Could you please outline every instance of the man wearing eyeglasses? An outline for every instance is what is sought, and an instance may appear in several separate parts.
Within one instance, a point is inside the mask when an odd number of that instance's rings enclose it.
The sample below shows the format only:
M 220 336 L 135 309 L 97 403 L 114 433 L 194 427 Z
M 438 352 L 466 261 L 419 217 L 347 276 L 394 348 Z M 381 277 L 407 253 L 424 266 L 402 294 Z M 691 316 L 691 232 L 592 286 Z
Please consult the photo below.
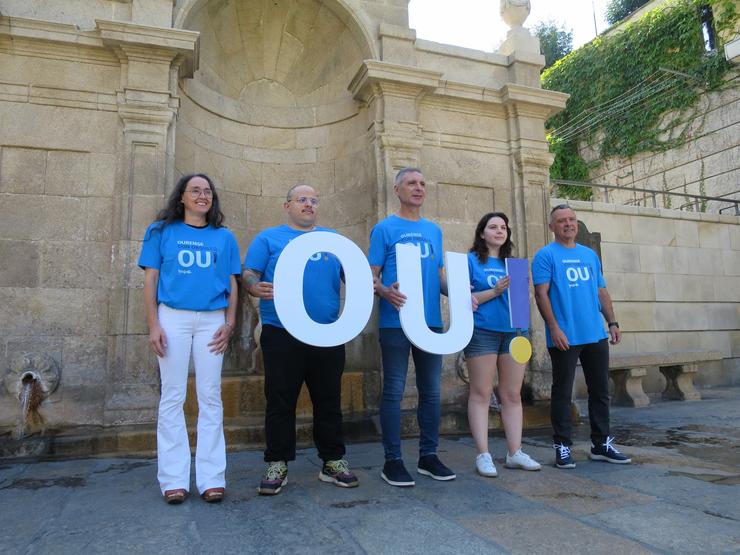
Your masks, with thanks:
M 292 239 L 313 231 L 335 231 L 315 226 L 319 202 L 316 191 L 308 185 L 300 184 L 291 188 L 283 205 L 287 220 L 286 224 L 264 230 L 255 237 L 245 257 L 243 279 L 250 294 L 260 299 L 260 315 L 262 326 L 260 341 L 264 359 L 266 408 L 265 421 L 266 448 L 264 457 L 267 467 L 257 491 L 263 495 L 277 495 L 287 482 L 287 463 L 295 459 L 296 441 L 296 404 L 302 385 L 306 383 L 313 406 L 313 438 L 323 465 L 319 475 L 320 480 L 346 488 L 358 486 L 358 481 L 344 458 L 345 448 L 342 435 L 341 380 L 345 362 L 345 346 L 319 347 L 306 344 L 296 339 L 285 330 L 276 312 L 273 297 L 273 279 L 278 257 Z M 339 319 L 341 266 L 336 256 L 319 252 L 310 257 L 304 273 L 303 292 L 306 311 L 314 321 L 325 325 Z
M 549 227 L 556 239 L 538 251 L 531 264 L 537 307 L 546 324 L 546 340 L 552 363 L 551 420 L 554 432 L 555 466 L 563 469 L 576 468 L 571 453 L 571 412 L 572 392 L 577 362 L 581 362 L 588 391 L 588 403 L 592 445 L 590 455 L 592 460 L 628 465 L 632 460 L 615 449 L 609 430 L 609 398 L 608 387 L 609 343 L 616 345 L 621 341 L 621 334 L 602 272 L 599 258 L 593 250 L 577 243 L 578 222 L 575 212 L 570 206 L 563 204 L 553 208 L 550 214 Z

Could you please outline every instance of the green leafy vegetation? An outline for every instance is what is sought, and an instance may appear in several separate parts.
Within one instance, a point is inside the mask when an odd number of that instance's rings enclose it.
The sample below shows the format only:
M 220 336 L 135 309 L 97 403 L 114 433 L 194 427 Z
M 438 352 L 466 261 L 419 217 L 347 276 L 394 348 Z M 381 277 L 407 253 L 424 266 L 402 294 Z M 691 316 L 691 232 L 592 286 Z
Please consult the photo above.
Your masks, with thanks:
M 573 44 L 573 31 L 557 25 L 554 21 L 544 21 L 536 24 L 532 29 L 532 33 L 540 39 L 541 52 L 545 57 L 545 63 L 544 70 L 553 65 L 555 62 L 571 52 Z
M 610 0 L 606 7 L 605 13 L 605 17 L 608 23 L 612 25 L 620 21 L 650 1 L 648 0 Z
M 697 102 L 701 93 L 733 85 L 727 74 L 735 70 L 718 52 L 706 53 L 699 10 L 708 5 L 712 8 L 719 49 L 723 32 L 732 32 L 738 25 L 737 3 L 732 0 L 672 0 L 612 33 L 599 37 L 561 59 L 542 73 L 542 88 L 565 92 L 571 95 L 565 110 L 549 120 L 551 150 L 556 156 L 551 171 L 552 179 L 588 180 L 589 167 L 580 155 L 578 146 L 593 148 L 600 158 L 615 156 L 630 157 L 639 152 L 663 150 L 677 146 L 688 138 L 689 124 L 697 115 Z M 591 195 L 589 189 L 574 187 L 571 193 L 580 198 Z

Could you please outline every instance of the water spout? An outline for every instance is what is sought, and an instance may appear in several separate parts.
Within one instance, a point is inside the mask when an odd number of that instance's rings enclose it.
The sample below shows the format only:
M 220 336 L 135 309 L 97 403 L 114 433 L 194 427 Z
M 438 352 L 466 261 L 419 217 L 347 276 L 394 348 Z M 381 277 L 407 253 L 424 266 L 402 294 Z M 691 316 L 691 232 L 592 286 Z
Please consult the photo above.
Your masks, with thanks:
M 28 423 L 29 413 L 37 408 L 40 403 L 42 397 L 42 393 L 38 376 L 31 372 L 26 372 L 22 377 L 20 383 L 19 404 L 19 411 L 18 420 L 14 435 L 15 440 L 21 440 L 24 436 L 27 423 Z

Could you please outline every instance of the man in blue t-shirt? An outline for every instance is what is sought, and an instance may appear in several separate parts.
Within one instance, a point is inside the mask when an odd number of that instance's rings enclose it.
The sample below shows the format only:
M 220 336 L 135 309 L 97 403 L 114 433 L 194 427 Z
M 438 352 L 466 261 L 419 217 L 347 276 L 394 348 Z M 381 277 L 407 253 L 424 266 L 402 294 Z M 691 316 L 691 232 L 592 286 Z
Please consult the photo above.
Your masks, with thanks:
M 398 285 L 395 246 L 399 243 L 414 243 L 421 249 L 422 281 L 426 324 L 433 330 L 441 331 L 440 293 L 447 293 L 443 267 L 442 232 L 438 225 L 421 217 L 421 210 L 426 194 L 426 183 L 420 170 L 416 168 L 405 168 L 399 171 L 395 179 L 394 191 L 400 202 L 399 211 L 376 224 L 371 233 L 368 259 L 373 273 L 375 293 L 379 296 L 379 333 L 383 370 L 383 388 L 380 409 L 380 417 L 385 455 L 385 463 L 381 476 L 389 484 L 402 487 L 414 486 L 415 482 L 404 466 L 401 456 L 401 403 L 406 382 L 409 352 L 414 360 L 418 393 L 418 421 L 420 433 L 420 456 L 417 467 L 418 472 L 438 480 L 452 480 L 456 475 L 438 459 L 436 452 L 438 444 L 440 415 L 440 385 L 442 361 L 441 355 L 427 353 L 412 345 L 402 330 L 398 312 L 406 300 Z
M 254 238 L 245 257 L 243 279 L 250 294 L 260 299 L 260 315 L 262 326 L 260 341 L 264 359 L 266 408 L 265 421 L 266 450 L 263 457 L 268 466 L 257 491 L 263 495 L 276 495 L 287 482 L 287 463 L 295 459 L 296 441 L 296 404 L 302 386 L 305 381 L 313 406 L 313 435 L 319 456 L 324 461 L 318 479 L 343 487 L 357 487 L 358 481 L 344 458 L 345 448 L 342 435 L 341 382 L 345 361 L 345 346 L 321 347 L 306 344 L 293 337 L 283 326 L 276 312 L 273 297 L 273 277 L 279 256 L 292 239 L 312 231 L 334 231 L 315 226 L 319 200 L 315 190 L 307 185 L 296 185 L 289 190 L 284 207 L 287 217 L 287 224 L 263 230 Z M 317 252 L 308 260 L 303 277 L 303 297 L 307 314 L 318 323 L 332 323 L 339 318 L 341 265 L 336 257 L 328 253 Z
M 622 464 L 630 463 L 631 459 L 619 452 L 612 443 L 614 438 L 609 435 L 609 398 L 608 389 L 609 343 L 614 345 L 620 342 L 621 334 L 602 273 L 599 258 L 592 249 L 576 243 L 578 223 L 574 210 L 569 205 L 559 205 L 551 210 L 549 226 L 556 240 L 539 250 L 533 259 L 532 271 L 537 307 L 546 324 L 546 340 L 552 363 L 551 416 L 556 454 L 555 466 L 559 468 L 576 468 L 571 453 L 571 404 L 576 365 L 580 358 L 588 391 L 588 402 L 592 444 L 590 459 Z M 605 329 L 603 318 L 608 323 L 608 334 Z

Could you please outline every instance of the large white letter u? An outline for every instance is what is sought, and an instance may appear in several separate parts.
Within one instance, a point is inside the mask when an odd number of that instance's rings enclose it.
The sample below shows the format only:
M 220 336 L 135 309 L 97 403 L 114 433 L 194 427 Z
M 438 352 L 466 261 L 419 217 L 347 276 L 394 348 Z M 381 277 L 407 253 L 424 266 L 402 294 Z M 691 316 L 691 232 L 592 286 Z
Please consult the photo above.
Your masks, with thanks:
M 429 329 L 425 320 L 421 265 L 421 252 L 417 245 L 398 243 L 396 247 L 397 273 L 400 291 L 406 295 L 407 299 L 400 311 L 400 322 L 405 335 L 418 349 L 435 354 L 446 354 L 458 352 L 467 346 L 472 336 L 474 323 L 471 301 L 471 293 L 466 255 L 461 253 L 445 252 L 445 259 L 450 317 L 450 328 L 444 333 L 436 333 Z

